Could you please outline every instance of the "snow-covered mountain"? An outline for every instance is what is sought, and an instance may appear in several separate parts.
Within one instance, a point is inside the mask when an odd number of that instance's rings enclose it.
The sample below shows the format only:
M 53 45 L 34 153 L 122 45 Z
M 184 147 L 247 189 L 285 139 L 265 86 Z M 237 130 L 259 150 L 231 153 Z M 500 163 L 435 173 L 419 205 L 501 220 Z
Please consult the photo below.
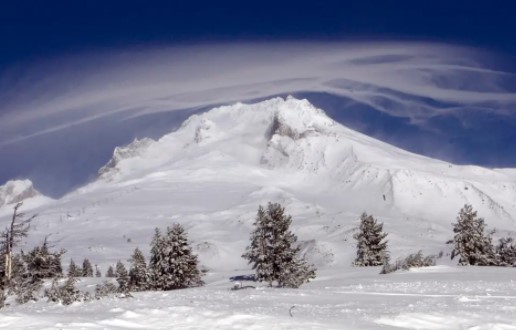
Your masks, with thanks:
M 346 199 L 353 205 L 359 204 L 362 209 L 376 209 L 375 203 L 395 209 L 410 216 L 427 212 L 429 216 L 448 216 L 456 213 L 457 208 L 466 203 L 472 204 L 487 217 L 513 224 L 516 211 L 516 172 L 491 170 L 470 166 L 457 166 L 407 152 L 348 129 L 327 117 L 323 111 L 315 108 L 307 100 L 286 99 L 278 98 L 253 105 L 238 104 L 219 108 L 187 120 L 178 131 L 170 134 L 157 141 L 150 139 L 137 140 L 125 147 L 115 149 L 113 158 L 99 172 L 103 180 L 121 182 L 183 167 L 211 170 L 227 166 L 254 167 L 282 173 L 286 171 L 304 176 L 306 180 L 317 177 L 317 182 L 310 190 L 335 191 L 335 197 Z M 352 196 L 340 196 L 337 191 L 353 191 Z M 438 209 L 425 211 L 429 205 L 439 205 Z
M 202 264 L 210 269 L 205 278 L 206 287 L 168 292 L 135 293 L 133 299 L 107 299 L 68 306 L 50 305 L 44 301 L 4 308 L 0 321 L 11 329 L 44 328 L 96 328 L 203 329 L 207 328 L 342 329 L 344 319 L 349 328 L 357 329 L 390 327 L 436 329 L 467 328 L 476 329 L 513 328 L 515 291 L 512 269 L 497 267 L 449 267 L 449 257 L 438 259 L 438 266 L 379 276 L 376 267 L 351 268 L 355 252 L 354 232 L 361 212 L 366 211 L 378 217 L 389 234 L 389 249 L 393 258 L 422 249 L 425 254 L 449 250 L 445 243 L 453 234 L 451 224 L 464 203 L 472 204 L 490 227 L 504 235 L 516 233 L 516 171 L 512 169 L 493 170 L 470 166 L 459 166 L 409 153 L 351 130 L 335 122 L 305 100 L 275 98 L 252 105 L 238 104 L 217 108 L 189 119 L 177 130 L 157 140 L 143 139 L 115 149 L 112 159 L 101 169 L 95 181 L 55 202 L 38 195 L 29 181 L 11 182 L 0 188 L 0 202 L 9 203 L 24 200 L 23 212 L 40 214 L 32 221 L 26 249 L 46 238 L 68 251 L 63 260 L 89 258 L 103 273 L 118 260 L 125 261 L 136 246 L 146 253 L 155 227 L 163 228 L 177 221 L 184 225 Z M 256 290 L 228 291 L 230 276 L 250 273 L 250 268 L 241 257 L 247 243 L 258 205 L 269 201 L 282 203 L 293 217 L 293 229 L 299 237 L 303 255 L 318 266 L 317 279 L 297 290 L 260 287 Z M 79 281 L 82 288 L 89 290 L 105 278 L 84 278 Z M 5 223 L 13 210 L 0 206 L 0 223 Z
M 277 98 L 250 105 L 240 103 L 221 107 L 191 117 L 177 130 L 157 140 L 143 139 L 115 149 L 113 158 L 101 169 L 97 180 L 57 201 L 42 205 L 30 239 L 37 241 L 50 233 L 68 250 L 71 257 L 87 257 L 102 266 L 120 259 L 125 260 L 136 245 L 146 250 L 155 227 L 164 227 L 175 222 L 184 223 L 203 264 L 211 268 L 227 270 L 246 267 L 245 262 L 240 256 L 245 248 L 258 205 L 270 201 L 283 203 L 294 219 L 293 226 L 301 241 L 305 255 L 320 267 L 349 264 L 354 254 L 352 234 L 361 212 L 368 211 L 383 221 L 390 240 L 390 249 L 393 255 L 422 249 L 431 254 L 446 249 L 445 241 L 452 236 L 451 226 L 460 208 L 467 203 L 472 204 L 491 228 L 496 227 L 500 233 L 516 232 L 516 170 L 493 170 L 471 166 L 459 166 L 413 154 L 353 131 L 337 123 L 307 101 L 290 98 Z

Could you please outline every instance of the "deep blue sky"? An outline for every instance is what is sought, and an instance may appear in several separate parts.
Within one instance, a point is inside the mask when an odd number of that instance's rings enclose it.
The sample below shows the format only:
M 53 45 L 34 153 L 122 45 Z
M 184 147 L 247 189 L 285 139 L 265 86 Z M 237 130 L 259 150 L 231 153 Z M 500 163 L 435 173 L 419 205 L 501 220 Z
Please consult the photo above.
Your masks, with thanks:
M 3 1 L 0 5 L 0 78 L 3 71 L 15 67 L 22 67 L 50 59 L 100 51 L 152 45 L 169 45 L 248 41 L 274 41 L 411 40 L 435 41 L 474 46 L 492 52 L 503 53 L 508 63 L 516 63 L 516 1 L 408 1 L 404 0 L 392 1 L 171 1 L 19 1 Z M 325 109 L 336 119 L 353 128 L 409 150 L 454 162 L 497 167 L 516 166 L 516 116 L 490 118 L 485 115 L 468 117 L 470 127 L 466 130 L 452 117 L 434 118 L 423 131 L 403 118 L 395 117 L 324 94 L 305 93 L 312 102 Z M 11 178 L 30 177 L 43 192 L 53 196 L 59 196 L 91 179 L 98 168 L 108 160 L 114 146 L 129 142 L 133 137 L 147 135 L 156 137 L 167 132 L 190 112 L 146 117 L 139 121 L 119 122 L 115 120 L 55 133 L 59 140 L 67 140 L 66 145 L 56 147 L 39 140 L 12 149 L 0 148 L 0 184 Z M 85 137 L 88 130 L 108 142 L 103 145 L 89 145 Z
M 193 43 L 202 41 L 267 40 L 289 40 L 293 39 L 312 40 L 372 39 L 387 38 L 429 40 L 463 43 L 516 54 L 515 32 L 516 22 L 514 16 L 516 5 L 515 1 L 465 1 L 461 0 L 445 1 L 369 0 L 351 1 L 145 1 L 3 1 L 0 8 L 0 39 L 2 43 L 0 63 L 4 65 L 22 60 L 32 60 L 66 53 L 103 48 L 113 48 L 146 43 Z

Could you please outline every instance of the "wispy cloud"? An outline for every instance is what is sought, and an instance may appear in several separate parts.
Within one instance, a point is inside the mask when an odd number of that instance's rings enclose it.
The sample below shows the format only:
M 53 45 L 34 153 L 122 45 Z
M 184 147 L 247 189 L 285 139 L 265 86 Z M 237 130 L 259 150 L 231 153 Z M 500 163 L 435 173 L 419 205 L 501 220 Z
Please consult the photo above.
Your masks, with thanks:
M 516 92 L 507 88 L 506 80 L 514 80 L 512 74 L 491 69 L 489 57 L 471 48 L 431 43 L 406 43 L 285 43 L 235 44 L 134 49 L 124 51 L 82 55 L 34 65 L 23 71 L 4 75 L 0 83 L 4 87 L 0 93 L 0 145 L 7 145 L 110 116 L 122 119 L 153 113 L 191 108 L 304 91 L 326 92 L 350 98 L 392 115 L 407 117 L 414 121 L 423 120 L 453 110 L 475 105 L 500 114 L 516 103 Z

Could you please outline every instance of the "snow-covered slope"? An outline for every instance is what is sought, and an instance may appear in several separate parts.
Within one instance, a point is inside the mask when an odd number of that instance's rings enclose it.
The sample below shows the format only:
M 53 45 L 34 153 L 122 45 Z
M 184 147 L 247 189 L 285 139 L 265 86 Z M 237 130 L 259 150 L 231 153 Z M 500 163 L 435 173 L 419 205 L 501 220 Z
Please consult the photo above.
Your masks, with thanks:
M 275 98 L 255 104 L 238 104 L 220 107 L 190 118 L 177 130 L 156 141 L 149 139 L 137 140 L 125 147 L 116 148 L 112 159 L 101 169 L 97 180 L 55 202 L 42 207 L 31 240 L 41 240 L 45 235 L 53 234 L 69 252 L 72 257 L 87 257 L 102 265 L 126 258 L 136 245 L 146 251 L 154 227 L 164 227 L 175 222 L 182 222 L 187 228 L 203 263 L 213 269 L 226 270 L 247 267 L 240 256 L 246 245 L 257 206 L 271 201 L 283 203 L 294 218 L 294 229 L 301 239 L 306 256 L 322 268 L 349 264 L 354 254 L 352 235 L 360 213 L 366 211 L 380 218 L 389 234 L 392 255 L 419 250 L 436 253 L 447 248 L 444 243 L 452 234 L 450 225 L 465 202 L 472 204 L 491 227 L 496 227 L 501 235 L 516 231 L 516 176 L 512 170 L 492 170 L 470 166 L 457 166 L 410 153 L 351 130 L 337 123 L 305 100 Z
M 25 209 L 39 206 L 51 200 L 47 196 L 43 196 L 39 191 L 37 191 L 34 187 L 31 181 L 27 179 L 23 180 L 14 180 L 6 182 L 4 185 L 0 186 L 0 209 L 2 209 L 1 214 L 5 213 L 5 210 L 8 209 L 10 204 L 15 204 L 19 202 L 25 202 Z
M 168 293 L 135 293 L 134 299 L 106 300 L 63 306 L 43 302 L 7 307 L 0 316 L 0 323 L 12 329 L 81 328 L 218 329 L 353 329 L 394 327 L 416 329 L 503 329 L 513 329 L 515 292 L 512 269 L 492 267 L 451 267 L 446 242 L 453 235 L 451 225 L 464 203 L 471 204 L 500 235 L 516 234 L 516 169 L 493 170 L 470 166 L 458 166 L 412 154 L 348 129 L 332 120 L 305 100 L 275 98 L 252 105 L 238 104 L 218 108 L 190 118 L 177 130 L 157 140 L 143 139 L 115 149 L 113 157 L 100 171 L 96 181 L 60 199 L 21 210 L 40 213 L 32 223 L 28 240 L 22 248 L 41 243 L 46 236 L 59 247 L 67 250 L 65 257 L 79 262 L 86 256 L 103 271 L 118 260 L 125 261 L 136 246 L 147 252 L 154 228 L 178 222 L 184 225 L 202 264 L 209 269 L 205 287 Z M 256 290 L 229 291 L 228 277 L 250 273 L 249 267 L 242 258 L 258 205 L 270 201 L 282 203 L 293 217 L 293 229 L 299 237 L 303 255 L 318 266 L 318 278 L 298 290 L 260 287 Z M 352 236 L 363 210 L 378 217 L 389 234 L 389 249 L 393 258 L 422 249 L 425 254 L 444 252 L 436 267 L 378 276 L 379 268 L 351 268 L 356 246 Z M 32 195 L 29 182 L 0 190 L 0 197 L 11 202 Z M 80 285 L 89 290 L 102 279 L 82 279 Z M 0 224 L 11 214 L 0 209 Z
M 407 216 L 420 215 L 440 217 L 453 215 L 460 206 L 466 203 L 473 204 L 484 216 L 514 225 L 516 192 L 515 177 L 507 171 L 496 171 L 470 166 L 458 166 L 412 154 L 350 130 L 332 120 L 305 100 L 278 98 L 252 105 L 239 104 L 218 108 L 204 114 L 191 117 L 179 130 L 156 141 L 149 139 L 137 140 L 125 147 L 116 149 L 112 160 L 99 171 L 103 180 L 121 182 L 185 167 L 216 171 L 229 166 L 250 167 L 266 173 L 265 169 L 279 173 L 295 173 L 304 177 L 303 181 L 317 178 L 310 190 L 335 191 L 335 197 L 345 199 L 341 203 L 358 206 L 363 209 L 376 209 L 395 208 Z M 341 196 L 342 191 L 353 192 L 352 196 Z M 438 209 L 424 210 L 437 203 Z

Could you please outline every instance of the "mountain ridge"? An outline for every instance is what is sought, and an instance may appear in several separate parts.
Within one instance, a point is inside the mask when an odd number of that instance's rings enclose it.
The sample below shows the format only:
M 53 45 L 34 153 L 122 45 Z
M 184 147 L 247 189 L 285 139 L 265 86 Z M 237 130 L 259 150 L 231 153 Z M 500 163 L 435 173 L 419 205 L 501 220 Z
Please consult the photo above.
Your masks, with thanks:
M 403 199 L 417 200 L 419 205 L 426 200 L 425 194 L 435 199 L 438 192 L 453 187 L 453 194 L 460 196 L 464 203 L 483 204 L 497 216 L 514 221 L 513 215 L 486 190 L 491 190 L 482 178 L 487 175 L 494 185 L 516 198 L 516 188 L 509 175 L 502 171 L 492 170 L 474 166 L 459 166 L 411 153 L 351 130 L 329 118 L 322 110 L 316 108 L 307 101 L 289 97 L 285 99 L 277 98 L 250 105 L 240 104 L 220 107 L 199 115 L 194 115 L 184 122 L 179 129 L 157 140 L 136 140 L 127 147 L 131 151 L 126 151 L 126 157 L 121 157 L 117 147 L 114 157 L 109 163 L 116 164 L 111 179 L 118 174 L 131 176 L 131 169 L 147 167 L 141 163 L 156 161 L 156 166 L 149 166 L 147 174 L 166 164 L 177 163 L 177 158 L 185 157 L 194 162 L 202 158 L 205 163 L 210 156 L 218 161 L 224 158 L 271 169 L 302 171 L 308 173 L 326 175 L 335 183 L 347 186 L 351 189 L 368 190 L 373 186 L 382 186 L 379 193 L 387 203 L 397 203 L 401 198 L 401 211 L 412 208 Z M 411 182 L 426 194 L 405 193 L 405 186 Z M 104 171 L 102 175 L 109 178 L 109 171 Z M 204 152 L 199 152 L 199 148 L 204 148 Z

